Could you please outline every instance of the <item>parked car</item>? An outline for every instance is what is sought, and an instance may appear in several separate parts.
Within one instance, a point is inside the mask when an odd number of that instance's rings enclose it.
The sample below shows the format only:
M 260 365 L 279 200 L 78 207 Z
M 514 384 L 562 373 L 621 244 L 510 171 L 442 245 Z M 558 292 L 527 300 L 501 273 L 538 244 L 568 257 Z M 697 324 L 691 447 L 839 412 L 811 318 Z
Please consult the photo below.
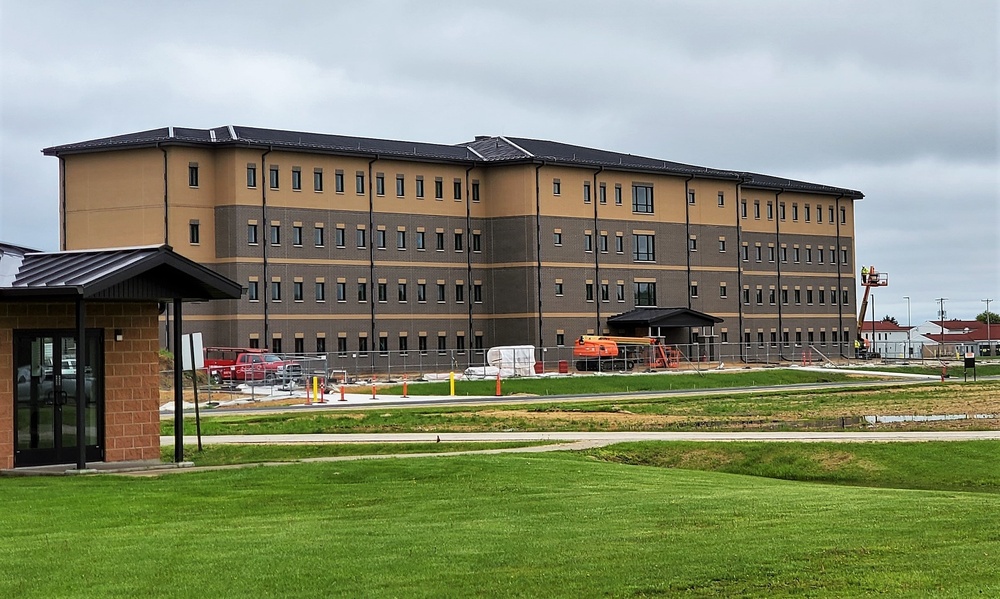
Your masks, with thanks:
M 270 383 L 296 380 L 302 377 L 302 365 L 297 361 L 285 359 L 279 355 L 255 348 L 206 348 L 205 364 L 211 378 L 214 382 L 229 381 L 253 381 L 262 380 Z

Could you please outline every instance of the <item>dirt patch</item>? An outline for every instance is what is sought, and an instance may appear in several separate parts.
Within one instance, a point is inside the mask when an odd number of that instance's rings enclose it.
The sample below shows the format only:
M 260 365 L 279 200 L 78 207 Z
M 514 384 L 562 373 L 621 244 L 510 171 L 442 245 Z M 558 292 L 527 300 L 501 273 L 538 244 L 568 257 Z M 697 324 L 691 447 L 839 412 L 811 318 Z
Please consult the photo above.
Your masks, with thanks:
M 677 468 L 702 470 L 709 469 L 716 469 L 738 459 L 742 459 L 742 456 L 735 454 L 728 454 L 724 452 L 715 450 L 708 450 L 694 449 L 686 452 L 681 456 L 676 465 Z
M 843 451 L 830 450 L 826 451 L 817 452 L 814 456 L 819 466 L 827 471 L 837 471 L 841 470 L 848 465 L 870 472 L 881 470 L 880 466 L 868 460 L 860 458 L 853 454 Z

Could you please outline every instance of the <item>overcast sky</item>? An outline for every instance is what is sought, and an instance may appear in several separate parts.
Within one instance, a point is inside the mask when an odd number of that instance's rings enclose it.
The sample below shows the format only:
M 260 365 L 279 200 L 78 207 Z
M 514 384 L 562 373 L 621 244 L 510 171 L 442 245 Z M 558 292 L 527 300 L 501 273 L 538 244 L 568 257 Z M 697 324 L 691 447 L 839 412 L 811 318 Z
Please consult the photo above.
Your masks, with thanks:
M 58 161 L 40 154 L 42 147 L 167 126 L 206 128 L 228 124 L 453 144 L 488 134 L 546 139 L 719 168 L 751 171 L 860 190 L 867 196 L 857 204 L 857 260 L 890 274 L 890 286 L 876 291 L 876 316 L 893 315 L 905 326 L 908 295 L 913 324 L 936 317 L 936 298 L 944 297 L 949 318 L 971 318 L 985 309 L 984 298 L 992 298 L 991 310 L 1000 314 L 1000 188 L 998 75 L 1000 15 L 997 0 L 926 0 L 588 1 L 252 2 L 93 2 L 0 0 L 0 240 L 47 250 L 58 249 Z

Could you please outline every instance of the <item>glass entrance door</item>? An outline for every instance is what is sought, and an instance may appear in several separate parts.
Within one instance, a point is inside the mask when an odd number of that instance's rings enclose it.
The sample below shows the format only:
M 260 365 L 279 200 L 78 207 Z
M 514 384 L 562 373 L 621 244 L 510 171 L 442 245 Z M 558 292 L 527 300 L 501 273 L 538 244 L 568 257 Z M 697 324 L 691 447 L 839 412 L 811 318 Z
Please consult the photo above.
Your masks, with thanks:
M 15 368 L 15 466 L 75 463 L 78 456 L 77 409 L 84 409 L 86 458 L 89 462 L 103 460 L 103 371 L 102 330 L 88 330 L 86 335 L 87 365 L 82 373 L 77 367 L 77 349 L 75 339 L 71 331 L 16 331 L 14 346 Z M 84 406 L 77 406 L 77 384 L 84 384 Z

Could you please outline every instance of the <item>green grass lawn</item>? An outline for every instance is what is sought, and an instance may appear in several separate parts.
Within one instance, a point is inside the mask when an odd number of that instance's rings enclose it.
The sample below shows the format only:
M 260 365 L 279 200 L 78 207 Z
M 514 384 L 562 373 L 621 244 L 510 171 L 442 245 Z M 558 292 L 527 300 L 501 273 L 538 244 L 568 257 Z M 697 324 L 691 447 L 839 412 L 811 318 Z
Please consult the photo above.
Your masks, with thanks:
M 425 443 L 349 443 L 327 444 L 289 444 L 285 445 L 259 444 L 204 444 L 202 451 L 197 451 L 197 445 L 185 445 L 184 459 L 198 466 L 208 466 L 270 462 L 291 462 L 315 458 L 422 453 L 442 453 L 537 446 L 554 443 L 545 441 L 524 441 L 520 442 L 457 442 Z M 161 461 L 174 462 L 174 446 L 161 447 Z
M 310 464 L 134 478 L 108 476 L 0 479 L 0 525 L 5 542 L 0 545 L 0 597 L 519 597 L 790 596 L 839 597 L 864 595 L 969 597 L 1000 595 L 996 564 L 1000 549 L 1000 496 L 994 493 L 863 488 L 766 479 L 732 474 L 622 465 L 578 453 L 421 458 Z M 994 449 L 980 457 L 996 461 Z
M 732 370 L 718 372 L 713 370 L 702 372 L 680 372 L 663 374 L 580 376 L 541 378 L 528 377 L 502 380 L 502 395 L 522 394 L 541 395 L 570 395 L 604 393 L 617 393 L 760 386 L 858 380 L 858 376 L 839 373 L 834 370 L 827 372 L 817 372 L 783 368 L 746 371 Z M 496 379 L 482 380 L 456 381 L 456 396 L 495 396 Z M 408 395 L 449 395 L 451 384 L 447 381 L 408 383 L 407 388 Z M 402 395 L 402 384 L 378 389 L 381 395 Z

